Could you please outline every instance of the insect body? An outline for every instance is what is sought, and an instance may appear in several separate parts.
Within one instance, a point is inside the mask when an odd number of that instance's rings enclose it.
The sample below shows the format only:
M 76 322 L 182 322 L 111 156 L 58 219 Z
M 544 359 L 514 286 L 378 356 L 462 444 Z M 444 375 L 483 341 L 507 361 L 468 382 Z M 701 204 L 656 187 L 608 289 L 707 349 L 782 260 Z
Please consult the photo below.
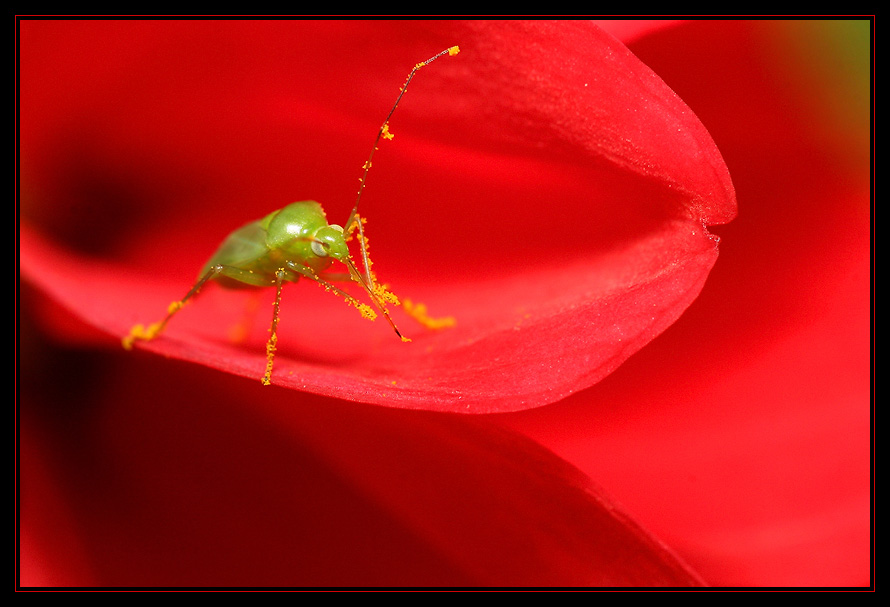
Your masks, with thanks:
M 267 360 L 263 383 L 270 384 L 277 341 L 277 331 L 283 283 L 297 281 L 301 278 L 312 280 L 357 308 L 363 317 L 374 320 L 380 312 L 403 341 L 411 341 L 401 334 L 389 314 L 387 304 L 399 305 L 399 299 L 384 285 L 378 283 L 371 267 L 363 225 L 364 219 L 358 215 L 358 206 L 377 145 L 381 139 L 392 139 L 388 122 L 417 70 L 445 54 L 456 55 L 459 47 L 452 47 L 415 66 L 402 87 L 396 102 L 379 131 L 370 155 L 363 167 L 363 173 L 354 208 L 344 226 L 329 224 L 321 205 L 314 201 L 295 202 L 256 221 L 246 224 L 229 235 L 204 267 L 197 282 L 183 298 L 170 304 L 167 315 L 160 321 L 148 326 L 136 325 L 122 341 L 124 347 L 130 349 L 136 340 L 151 340 L 158 336 L 169 321 L 187 301 L 196 296 L 208 281 L 215 281 L 227 287 L 276 287 L 270 336 L 266 348 Z M 454 325 L 453 319 L 433 319 L 426 316 L 423 305 L 409 305 L 406 300 L 406 310 L 421 323 L 431 328 L 439 328 Z M 370 306 L 337 286 L 333 282 L 352 282 L 360 285 L 371 301 Z M 347 242 L 353 239 L 357 240 L 361 255 L 361 272 L 352 259 Z M 331 273 L 327 272 L 336 261 L 346 268 L 346 273 Z

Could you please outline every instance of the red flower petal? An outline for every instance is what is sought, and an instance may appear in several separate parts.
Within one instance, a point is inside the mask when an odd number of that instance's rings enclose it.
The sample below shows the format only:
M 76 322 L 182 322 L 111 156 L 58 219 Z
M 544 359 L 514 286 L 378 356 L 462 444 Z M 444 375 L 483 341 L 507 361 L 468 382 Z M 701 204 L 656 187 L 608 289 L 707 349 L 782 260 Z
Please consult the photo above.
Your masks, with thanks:
M 25 563 L 47 562 L 53 576 L 28 567 L 23 582 L 140 586 L 452 586 L 600 585 L 623 586 L 699 585 L 699 579 L 658 542 L 645 534 L 584 477 L 543 449 L 476 416 L 457 416 L 374 407 L 339 400 L 258 389 L 240 379 L 156 361 L 115 365 L 117 380 L 90 392 L 89 407 L 81 401 L 69 403 L 68 423 L 51 428 L 41 474 L 36 474 L 33 448 L 23 450 L 23 529 L 34 531 Z M 26 413 L 39 412 L 41 404 L 29 401 Z M 25 432 L 25 446 L 32 444 L 34 433 Z M 69 431 L 73 422 L 83 433 L 76 436 Z M 77 538 L 60 546 L 59 538 Z
M 394 406 L 468 412 L 515 410 L 552 402 L 598 381 L 671 324 L 697 295 L 718 253 L 705 225 L 730 219 L 735 211 L 734 193 L 725 166 L 710 137 L 692 112 L 648 69 L 615 40 L 588 22 L 224 22 L 27 22 L 22 33 L 22 156 L 25 211 L 39 230 L 72 248 L 47 247 L 36 234 L 22 233 L 21 274 L 91 323 L 119 337 L 134 323 L 154 321 L 191 286 L 196 271 L 227 232 L 297 198 L 320 198 L 332 219 L 349 213 L 359 165 L 409 66 L 445 47 L 459 43 L 464 53 L 423 69 L 392 122 L 397 138 L 379 151 L 363 203 L 379 276 L 402 296 L 427 302 L 433 315 L 454 315 L 458 328 L 434 334 L 399 321 L 414 343 L 403 345 L 383 326 L 370 325 L 311 284 L 286 288 L 273 383 L 297 389 Z M 243 295 L 210 291 L 177 317 L 163 336 L 145 348 L 257 379 L 263 374 L 266 313 L 261 314 L 257 331 L 242 345 L 225 338 L 247 303 Z
M 873 418 L 873 295 L 869 280 L 873 227 L 869 213 L 869 23 L 816 21 L 697 22 L 641 41 L 632 48 L 686 99 L 709 126 L 732 168 L 742 207 L 739 218 L 720 230 L 726 244 L 704 292 L 677 323 L 605 381 L 554 406 L 498 417 L 592 475 L 648 528 L 668 542 L 714 586 L 866 586 L 873 581 Z M 700 74 L 721 74 L 717 80 L 703 80 Z

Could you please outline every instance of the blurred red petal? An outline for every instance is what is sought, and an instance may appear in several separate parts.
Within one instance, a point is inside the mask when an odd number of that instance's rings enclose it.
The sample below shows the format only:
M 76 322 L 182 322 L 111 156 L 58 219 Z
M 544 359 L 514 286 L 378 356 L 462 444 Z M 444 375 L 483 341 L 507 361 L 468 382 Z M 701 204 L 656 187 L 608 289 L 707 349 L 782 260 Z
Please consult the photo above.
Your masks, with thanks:
M 332 217 L 345 216 L 367 147 L 409 66 L 454 43 L 462 45 L 462 54 L 424 69 L 393 121 L 398 143 L 380 151 L 364 203 L 378 272 L 401 296 L 426 302 L 434 315 L 454 315 L 458 328 L 435 334 L 401 324 L 414 343 L 403 345 L 383 326 L 370 325 L 310 284 L 286 289 L 274 383 L 290 388 L 399 407 L 468 412 L 508 411 L 549 403 L 597 382 L 671 324 L 698 294 L 718 252 L 706 227 L 733 218 L 736 203 L 728 172 L 708 133 L 685 104 L 621 44 L 589 22 L 220 22 L 33 22 L 22 27 L 22 186 L 28 194 L 27 216 L 56 240 L 92 254 L 88 258 L 23 231 L 21 274 L 87 320 L 118 337 L 133 324 L 153 321 L 189 288 L 196 271 L 226 232 L 296 198 L 320 198 Z M 184 311 L 148 349 L 257 379 L 264 368 L 264 313 L 253 336 L 241 346 L 227 341 L 226 331 L 242 319 L 234 311 L 247 305 L 243 296 L 214 292 Z
M 595 21 L 597 25 L 613 35 L 625 44 L 629 44 L 647 35 L 671 28 L 685 22 L 684 20 L 660 19 L 604 19 Z
M 91 386 L 89 400 L 74 402 L 61 414 L 66 423 L 47 424 L 51 448 L 41 450 L 51 487 L 34 479 L 34 449 L 21 452 L 28 482 L 23 485 L 23 521 L 42 532 L 34 549 L 55 555 L 54 571 L 90 571 L 93 575 L 69 576 L 64 583 L 110 586 L 453 586 L 669 586 L 701 584 L 696 575 L 616 508 L 588 479 L 533 443 L 476 417 L 390 409 L 261 388 L 239 379 L 160 360 L 115 361 L 106 356 L 100 361 L 112 364 L 109 383 Z M 58 518 L 41 505 L 49 494 L 57 494 L 69 512 Z M 55 540 L 71 536 L 81 538 L 81 551 L 60 550 Z M 24 403 L 25 420 L 48 414 L 34 400 Z
M 833 47 L 826 38 L 846 22 L 698 22 L 643 40 L 632 48 L 670 82 L 708 124 L 732 168 L 742 207 L 738 218 L 720 231 L 725 243 L 707 288 L 677 323 L 605 381 L 554 406 L 505 416 L 501 421 L 546 445 L 595 478 L 637 517 L 695 566 L 709 584 L 729 586 L 868 586 L 873 569 L 872 383 L 873 363 L 872 223 L 869 214 L 868 138 L 858 131 L 867 122 L 858 103 L 837 104 L 830 94 L 857 92 L 830 69 L 846 67 L 853 77 L 871 73 L 866 55 L 853 54 L 854 47 L 867 45 L 868 22 Z M 846 125 L 839 139 L 831 123 L 812 119 L 829 99 L 835 109 L 830 118 Z M 857 85 L 868 96 L 868 77 Z M 705 82 L 700 74 L 723 74 Z M 810 70 L 820 75 L 813 86 Z
M 54 462 L 47 462 L 48 454 L 54 451 L 52 446 L 45 444 L 47 437 L 38 437 L 32 419 L 21 420 L 18 446 L 19 460 L 19 585 L 24 586 L 57 587 L 79 585 L 91 586 L 97 583 L 91 569 L 81 532 L 61 484 L 53 469 Z

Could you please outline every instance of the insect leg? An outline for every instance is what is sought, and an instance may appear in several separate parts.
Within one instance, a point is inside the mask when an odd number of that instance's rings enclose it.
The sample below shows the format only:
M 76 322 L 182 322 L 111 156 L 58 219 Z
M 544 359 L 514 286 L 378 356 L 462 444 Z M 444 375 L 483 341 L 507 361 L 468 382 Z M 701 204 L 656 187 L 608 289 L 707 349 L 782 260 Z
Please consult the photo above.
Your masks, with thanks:
M 341 275 L 336 277 L 359 283 L 367 292 L 373 303 L 384 316 L 402 341 L 407 342 L 411 340 L 403 336 L 391 318 L 385 306 L 386 301 L 398 304 L 398 299 L 381 285 L 369 286 L 350 259 L 346 258 L 345 262 L 350 272 L 349 276 Z M 287 260 L 286 265 L 291 270 L 318 283 L 322 287 L 341 296 L 349 303 L 358 309 L 362 316 L 370 320 L 375 320 L 377 316 L 373 309 L 369 305 L 362 303 L 354 297 L 319 276 L 311 268 Z
M 285 269 L 279 269 L 275 275 L 276 294 L 273 306 L 273 316 L 270 331 L 270 336 L 266 346 L 266 350 L 267 358 L 265 374 L 262 380 L 263 385 L 270 385 L 275 353 L 277 346 L 277 328 L 279 320 L 280 305 L 282 289 L 283 284 L 286 273 Z
M 317 275 L 311 268 L 287 260 L 287 267 L 297 273 L 316 282 L 325 289 L 341 296 L 349 303 L 358 309 L 362 316 L 370 320 L 375 320 L 377 316 L 372 307 L 361 302 L 351 295 Z M 350 272 L 348 280 L 359 283 L 368 293 L 375 306 L 381 311 L 396 333 L 404 341 L 411 341 L 401 334 L 389 315 L 385 307 L 385 303 L 380 300 L 376 291 L 371 288 L 364 280 L 351 261 L 345 260 Z
M 433 317 L 429 315 L 425 304 L 413 301 L 406 298 L 398 298 L 405 313 L 426 328 L 436 330 L 454 327 L 457 324 L 455 318 L 451 316 L 443 317 Z M 328 281 L 339 282 L 353 282 L 354 280 L 350 274 L 342 273 L 331 274 L 326 272 L 325 277 Z M 378 286 L 385 288 L 385 285 Z
M 178 312 L 187 301 L 198 294 L 207 281 L 211 280 L 224 270 L 225 266 L 217 265 L 210 268 L 187 293 L 182 299 L 172 302 L 168 307 L 167 315 L 162 320 L 147 326 L 140 324 L 134 325 L 127 336 L 122 339 L 122 344 L 124 348 L 128 350 L 132 349 L 134 342 L 138 340 L 150 341 L 158 336 L 163 330 L 172 317 Z
M 328 281 L 320 277 L 309 267 L 290 261 L 286 261 L 287 269 L 300 275 L 316 282 L 326 290 L 341 296 L 350 304 L 357 308 L 363 317 L 373 321 L 376 317 L 376 314 L 372 308 L 366 304 L 362 303 L 350 294 L 332 284 Z M 351 277 L 346 278 L 351 281 Z
M 364 287 L 372 301 L 378 309 L 384 316 L 399 337 L 404 342 L 410 342 L 411 340 L 402 335 L 387 311 L 386 304 L 388 302 L 398 305 L 398 298 L 383 285 L 379 285 L 370 281 L 365 281 L 360 273 L 359 273 L 351 259 L 347 257 L 344 262 L 353 278 L 353 280 Z

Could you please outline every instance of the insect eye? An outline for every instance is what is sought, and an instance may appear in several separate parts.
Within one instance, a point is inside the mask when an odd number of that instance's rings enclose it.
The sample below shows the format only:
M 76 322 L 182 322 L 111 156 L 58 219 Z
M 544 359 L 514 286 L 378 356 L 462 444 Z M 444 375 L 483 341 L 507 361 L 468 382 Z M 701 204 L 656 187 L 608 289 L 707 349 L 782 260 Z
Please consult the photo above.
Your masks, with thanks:
M 328 244 L 318 240 L 312 240 L 310 245 L 312 252 L 316 255 L 320 257 L 325 257 L 328 255 L 327 248 Z

